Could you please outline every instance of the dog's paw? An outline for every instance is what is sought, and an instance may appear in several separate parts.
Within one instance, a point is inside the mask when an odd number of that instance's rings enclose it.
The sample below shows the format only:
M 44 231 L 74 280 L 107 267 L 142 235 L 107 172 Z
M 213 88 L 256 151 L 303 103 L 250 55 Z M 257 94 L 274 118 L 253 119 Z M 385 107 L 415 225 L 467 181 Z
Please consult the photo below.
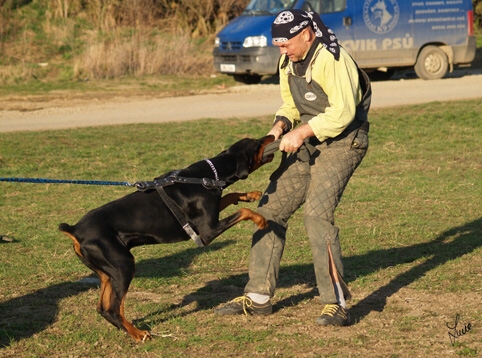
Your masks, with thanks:
M 135 331 L 132 332 L 128 332 L 128 333 L 135 341 L 139 343 L 143 343 L 152 338 L 152 337 L 149 331 L 143 330 L 139 330 L 135 328 Z
M 237 218 L 236 222 L 238 222 L 244 220 L 251 220 L 254 224 L 258 226 L 259 229 L 263 229 L 267 228 L 268 224 L 267 220 L 261 215 L 247 208 L 243 208 L 239 209 Z
M 151 339 L 152 337 L 150 333 L 146 331 L 145 330 L 145 334 L 143 338 L 142 337 L 142 342 L 146 342 L 146 341 Z
M 260 191 L 251 191 L 253 192 L 246 193 L 245 200 L 243 201 L 250 202 L 251 202 L 259 200 L 262 196 L 262 192 Z

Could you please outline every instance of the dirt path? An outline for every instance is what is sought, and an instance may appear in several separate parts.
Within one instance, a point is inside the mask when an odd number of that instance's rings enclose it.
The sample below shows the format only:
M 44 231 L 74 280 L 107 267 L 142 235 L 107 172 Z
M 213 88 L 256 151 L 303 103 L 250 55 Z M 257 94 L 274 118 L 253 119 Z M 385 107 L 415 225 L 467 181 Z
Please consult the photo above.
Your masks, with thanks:
M 149 99 L 129 98 L 112 98 L 105 100 L 94 98 L 89 100 L 67 97 L 34 105 L 27 98 L 24 103 L 13 106 L 14 110 L 0 110 L 0 132 L 27 131 L 132 123 L 155 123 L 206 118 L 253 117 L 273 114 L 281 103 L 277 84 L 263 84 L 251 86 L 238 86 L 215 93 L 183 97 Z M 429 102 L 476 98 L 482 97 L 482 72 L 454 74 L 450 78 L 434 81 L 425 81 L 418 79 L 404 79 L 373 83 L 373 97 L 372 108 L 376 108 Z

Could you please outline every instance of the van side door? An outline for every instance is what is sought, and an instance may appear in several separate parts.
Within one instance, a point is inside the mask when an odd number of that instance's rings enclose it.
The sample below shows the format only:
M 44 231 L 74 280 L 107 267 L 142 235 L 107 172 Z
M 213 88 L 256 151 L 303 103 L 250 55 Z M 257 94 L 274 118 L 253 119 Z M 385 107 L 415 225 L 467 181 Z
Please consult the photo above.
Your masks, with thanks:
M 355 58 L 360 67 L 365 68 L 392 67 L 413 65 L 416 58 L 417 52 L 414 46 L 414 41 L 412 5 L 412 1 L 394 0 L 350 0 L 356 7 L 354 12 L 355 16 L 354 26 L 356 42 L 355 41 L 356 53 Z M 416 36 L 423 37 L 423 33 Z

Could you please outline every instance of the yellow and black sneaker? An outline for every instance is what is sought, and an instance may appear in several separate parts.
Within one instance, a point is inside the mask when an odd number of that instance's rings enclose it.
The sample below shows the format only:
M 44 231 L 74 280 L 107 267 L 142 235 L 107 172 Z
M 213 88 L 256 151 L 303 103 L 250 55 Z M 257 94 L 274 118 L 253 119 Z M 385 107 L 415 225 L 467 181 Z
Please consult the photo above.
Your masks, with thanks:
M 273 307 L 270 301 L 263 304 L 259 304 L 255 302 L 247 296 L 245 295 L 236 298 L 220 307 L 214 309 L 214 312 L 219 315 L 237 315 L 242 314 L 249 315 L 264 315 L 264 316 L 272 314 Z
M 326 304 L 320 316 L 316 320 L 316 324 L 323 326 L 331 326 L 329 325 L 338 326 L 347 326 L 349 323 L 349 318 L 348 311 L 343 307 L 339 305 L 335 304 Z

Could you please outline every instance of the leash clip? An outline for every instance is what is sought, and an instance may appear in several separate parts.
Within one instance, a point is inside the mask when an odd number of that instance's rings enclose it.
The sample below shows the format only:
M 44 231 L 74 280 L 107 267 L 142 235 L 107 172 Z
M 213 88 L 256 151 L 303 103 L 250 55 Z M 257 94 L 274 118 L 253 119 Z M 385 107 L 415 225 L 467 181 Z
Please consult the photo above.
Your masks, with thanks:
M 149 189 L 153 188 L 152 182 L 136 182 L 131 186 L 133 186 L 139 191 L 145 191 Z

